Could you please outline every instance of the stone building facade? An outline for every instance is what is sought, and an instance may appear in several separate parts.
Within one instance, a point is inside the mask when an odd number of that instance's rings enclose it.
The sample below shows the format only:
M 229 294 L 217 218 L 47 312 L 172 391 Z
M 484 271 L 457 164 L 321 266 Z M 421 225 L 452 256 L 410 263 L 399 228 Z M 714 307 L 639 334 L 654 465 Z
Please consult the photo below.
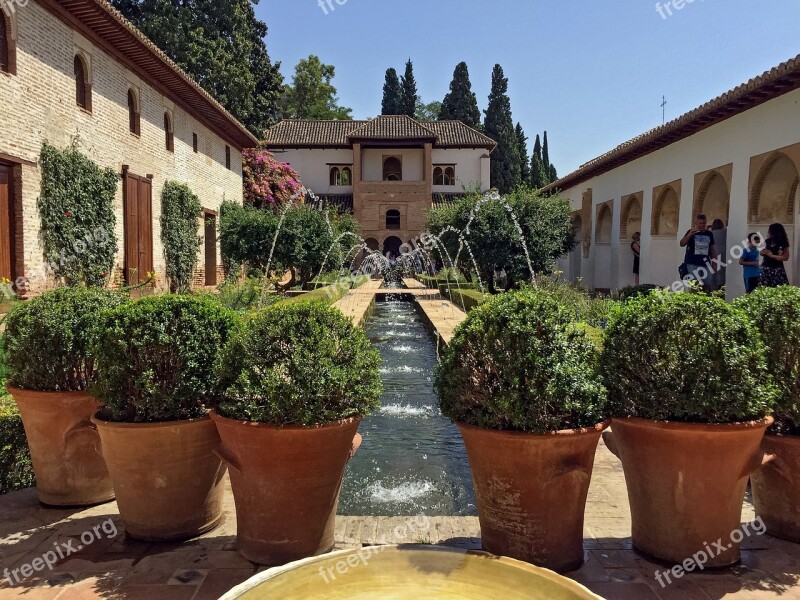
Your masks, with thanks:
M 372 249 L 397 255 L 401 245 L 409 243 L 426 230 L 428 213 L 435 202 L 472 190 L 487 191 L 490 186 L 490 155 L 496 146 L 493 140 L 458 121 L 427 122 L 404 116 L 380 116 L 368 121 L 321 121 L 287 120 L 279 123 L 266 133 L 266 146 L 281 160 L 288 163 L 298 172 L 303 183 L 325 202 L 333 203 L 352 211 L 360 225 L 362 236 Z
M 641 283 L 671 286 L 679 280 L 678 267 L 684 260 L 685 249 L 680 247 L 679 240 L 691 228 L 696 214 L 706 214 L 709 225 L 718 219 L 723 222 L 725 245 L 717 249 L 725 266 L 723 276 L 728 298 L 744 294 L 743 267 L 738 264 L 739 252 L 749 233 L 766 234 L 771 223 L 782 223 L 789 236 L 793 258 L 785 265 L 791 283 L 800 284 L 800 55 L 751 80 L 675 120 L 624 143 L 549 186 L 548 191 L 560 191 L 572 204 L 575 225 L 583 244 L 561 262 L 561 268 L 569 278 L 598 291 L 612 291 L 634 283 L 631 235 L 641 232 Z
M 215 284 L 221 263 L 213 220 L 223 199 L 242 203 L 241 150 L 256 145 L 258 141 L 239 123 L 104 0 L 30 0 L 23 6 L 8 4 L 14 9 L 0 12 L 0 198 L 0 277 L 27 278 L 30 292 L 36 293 L 50 285 L 39 239 L 40 220 L 37 208 L 41 175 L 38 163 L 43 142 L 61 148 L 75 145 L 92 160 L 121 174 L 116 199 L 118 252 L 113 284 L 136 283 L 146 276 L 146 267 L 152 267 L 164 285 L 165 260 L 160 233 L 160 194 L 166 181 L 185 182 L 200 199 L 203 207 L 198 234 L 201 238 L 196 284 Z M 11 259 L 3 266 L 4 254 Z

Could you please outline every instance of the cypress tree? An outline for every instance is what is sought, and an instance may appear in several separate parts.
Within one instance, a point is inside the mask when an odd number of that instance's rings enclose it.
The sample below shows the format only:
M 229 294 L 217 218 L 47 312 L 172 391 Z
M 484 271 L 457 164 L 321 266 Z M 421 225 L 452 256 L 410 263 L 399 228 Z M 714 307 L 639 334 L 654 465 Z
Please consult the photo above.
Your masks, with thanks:
M 393 67 L 386 70 L 385 83 L 383 88 L 382 115 L 397 115 L 401 114 L 400 110 L 401 100 L 401 90 L 400 81 L 397 72 Z
M 558 174 L 555 165 L 551 164 L 550 166 L 549 177 L 549 183 L 552 183 L 558 180 Z
M 521 183 L 528 186 L 531 176 L 531 163 L 528 155 L 527 146 L 528 139 L 520 123 L 517 123 L 515 132 L 518 142 L 518 146 L 520 165 L 520 175 Z
M 472 88 L 467 65 L 464 61 L 456 66 L 450 88 L 450 92 L 445 96 L 438 120 L 458 120 L 473 128 L 478 128 L 480 124 L 480 110 L 477 103 L 477 98 Z
M 542 150 L 542 145 L 538 133 L 535 139 L 534 150 L 532 158 L 530 183 L 531 187 L 537 190 L 542 188 L 547 185 L 549 177 L 544 168 Z
M 542 160 L 544 167 L 545 172 L 549 178 L 551 164 L 550 159 L 549 153 L 548 138 L 547 131 L 545 131 L 543 139 L 542 156 Z
M 401 92 L 401 104 L 399 114 L 407 115 L 413 118 L 416 113 L 418 98 L 417 87 L 413 71 L 413 62 L 409 59 L 406 64 L 405 73 L 401 80 L 402 91 Z
M 508 88 L 508 81 L 505 77 L 502 67 L 498 64 L 494 68 L 492 76 L 492 84 L 488 107 L 485 113 L 485 133 L 497 142 L 498 146 L 492 155 L 491 166 L 491 185 L 496 188 L 502 193 L 509 193 L 521 183 L 520 170 L 519 145 L 514 126 L 511 111 L 510 100 L 507 94 Z

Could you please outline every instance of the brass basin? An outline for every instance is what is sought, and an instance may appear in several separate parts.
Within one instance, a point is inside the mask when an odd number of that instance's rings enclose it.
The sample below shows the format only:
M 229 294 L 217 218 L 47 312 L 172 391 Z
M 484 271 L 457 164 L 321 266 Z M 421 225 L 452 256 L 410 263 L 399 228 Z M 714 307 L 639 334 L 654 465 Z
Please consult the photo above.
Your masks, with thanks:
M 496 557 L 485 553 L 425 546 L 381 546 L 341 551 L 300 561 L 263 572 L 226 594 L 221 600 L 313 600 L 317 599 L 334 600 L 402 600 L 407 599 L 420 600 L 428 598 L 462 600 L 563 600 L 602 599 L 575 582 L 549 571 L 512 559 Z

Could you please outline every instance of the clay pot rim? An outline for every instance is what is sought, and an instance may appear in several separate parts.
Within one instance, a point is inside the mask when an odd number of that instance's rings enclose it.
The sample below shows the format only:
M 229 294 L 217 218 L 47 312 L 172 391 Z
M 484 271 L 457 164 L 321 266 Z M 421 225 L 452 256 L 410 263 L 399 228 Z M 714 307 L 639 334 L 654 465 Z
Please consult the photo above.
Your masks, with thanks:
M 455 421 L 456 426 L 463 430 L 475 432 L 481 432 L 521 439 L 547 439 L 551 438 L 562 439 L 571 438 L 580 436 L 595 435 L 601 433 L 612 424 L 612 420 L 608 419 L 592 427 L 588 427 L 572 429 L 553 431 L 542 434 L 536 434 L 528 432 L 502 430 L 492 429 L 470 425 Z
M 125 429 L 155 429 L 182 426 L 187 426 L 204 424 L 210 421 L 209 415 L 193 419 L 177 420 L 162 422 L 150 422 L 133 423 L 108 421 L 100 417 L 101 409 L 91 418 L 91 422 L 99 428 L 114 429 L 120 430 Z
M 322 430 L 344 428 L 354 423 L 360 424 L 364 417 L 353 417 L 324 424 L 310 427 L 293 425 L 280 425 L 242 420 L 232 419 L 223 416 L 212 409 L 209 413 L 209 417 L 216 422 L 228 424 L 236 424 L 254 429 L 299 432 L 310 432 Z
M 11 385 L 6 385 L 6 389 L 9 394 L 13 396 L 18 396 L 43 395 L 53 397 L 59 397 L 76 398 L 93 397 L 91 393 L 87 390 L 71 391 L 55 391 L 51 390 L 45 391 L 35 390 L 23 388 L 19 388 Z
M 669 421 L 658 421 L 635 417 L 614 417 L 611 421 L 611 427 L 612 431 L 615 424 L 621 424 L 630 425 L 634 427 L 664 430 L 727 433 L 753 429 L 766 428 L 770 427 L 774 422 L 774 417 L 768 416 L 761 419 L 743 422 L 727 423 L 700 423 Z

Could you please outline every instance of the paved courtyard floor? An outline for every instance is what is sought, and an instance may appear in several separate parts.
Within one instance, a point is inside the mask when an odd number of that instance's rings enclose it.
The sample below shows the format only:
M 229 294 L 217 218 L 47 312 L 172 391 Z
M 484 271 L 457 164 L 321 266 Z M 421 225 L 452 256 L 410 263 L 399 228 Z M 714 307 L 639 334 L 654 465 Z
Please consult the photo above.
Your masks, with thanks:
M 7 581 L 0 582 L 0 599 L 67 600 L 106 598 L 125 600 L 216 600 L 221 594 L 263 569 L 241 558 L 235 550 L 236 523 L 234 505 L 229 489 L 226 495 L 224 520 L 220 527 L 201 538 L 178 544 L 148 544 L 127 539 L 114 502 L 85 510 L 59 510 L 40 506 L 32 489 L 0 497 L 0 571 L 20 568 L 61 544 L 81 545 L 80 536 L 105 523 L 97 541 L 57 563 L 52 571 L 38 573 L 11 588 Z M 568 575 L 609 600 L 625 599 L 750 600 L 773 598 L 800 599 L 800 546 L 763 535 L 744 540 L 743 562 L 737 567 L 723 571 L 688 574 L 663 589 L 655 579 L 655 571 L 667 569 L 640 556 L 631 549 L 628 505 L 621 465 L 602 445 L 598 452 L 586 515 L 585 538 L 586 563 L 581 569 Z M 406 517 L 339 517 L 337 524 L 337 547 L 345 548 L 388 541 L 437 544 L 465 548 L 480 548 L 480 532 L 477 518 L 431 518 L 427 530 L 415 528 L 405 539 L 396 539 L 394 531 L 410 531 Z M 743 513 L 744 522 L 755 518 L 749 502 Z

